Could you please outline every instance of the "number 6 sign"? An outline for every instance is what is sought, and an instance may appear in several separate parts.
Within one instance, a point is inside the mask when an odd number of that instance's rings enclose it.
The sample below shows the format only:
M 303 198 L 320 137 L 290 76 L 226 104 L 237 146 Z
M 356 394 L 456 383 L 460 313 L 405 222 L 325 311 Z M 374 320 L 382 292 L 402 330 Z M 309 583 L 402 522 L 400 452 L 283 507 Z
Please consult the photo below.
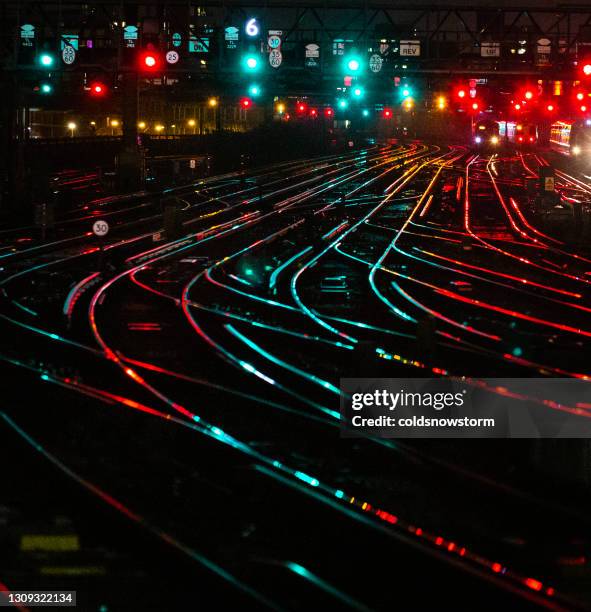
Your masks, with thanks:
M 258 35 L 260 30 L 257 20 L 255 18 L 251 18 L 247 23 L 245 27 L 245 31 L 247 35 L 253 37 Z

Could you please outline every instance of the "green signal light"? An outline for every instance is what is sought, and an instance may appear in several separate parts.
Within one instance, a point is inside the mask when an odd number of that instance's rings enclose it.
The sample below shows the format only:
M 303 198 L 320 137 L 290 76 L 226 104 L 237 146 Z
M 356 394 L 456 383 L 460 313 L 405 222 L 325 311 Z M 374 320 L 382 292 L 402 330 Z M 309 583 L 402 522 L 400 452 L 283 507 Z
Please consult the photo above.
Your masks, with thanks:
M 402 90 L 402 96 L 405 98 L 407 98 L 411 96 L 412 95 L 412 91 L 410 88 L 406 87 Z
M 360 98 L 363 96 L 364 92 L 362 88 L 361 87 L 357 87 L 353 89 L 353 94 L 356 98 Z
M 49 67 L 53 66 L 54 62 L 54 58 L 51 54 L 47 53 L 44 53 L 39 56 L 39 64 L 44 67 Z
M 259 86 L 257 85 L 251 85 L 248 90 L 250 96 L 259 96 L 261 92 L 261 90 Z
M 252 71 L 257 69 L 259 65 L 259 61 L 258 60 L 255 56 L 251 55 L 250 55 L 245 58 L 244 63 L 244 64 L 247 69 Z
M 346 63 L 347 69 L 351 72 L 357 72 L 359 71 L 361 67 L 361 63 L 359 59 L 355 58 L 350 58 Z
M 362 114 L 364 117 L 368 117 L 369 115 L 370 114 L 368 109 L 364 109 L 362 112 Z
M 338 102 L 338 108 L 341 109 L 345 109 L 348 107 L 348 103 L 346 100 L 342 99 L 341 98 Z
M 43 83 L 40 87 L 40 92 L 45 95 L 50 94 L 53 92 L 53 86 L 47 83 Z

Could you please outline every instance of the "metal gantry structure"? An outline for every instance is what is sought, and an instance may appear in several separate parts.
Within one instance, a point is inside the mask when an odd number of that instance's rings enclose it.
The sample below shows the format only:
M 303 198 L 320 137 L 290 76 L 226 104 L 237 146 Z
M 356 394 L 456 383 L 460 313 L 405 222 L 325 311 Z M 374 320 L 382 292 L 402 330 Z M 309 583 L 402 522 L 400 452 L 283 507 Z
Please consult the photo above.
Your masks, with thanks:
M 558 75 L 591 46 L 591 7 L 585 4 L 566 6 L 548 2 L 521 6 L 478 6 L 477 2 L 469 6 L 440 2 L 424 5 L 350 0 L 341 2 L 327 1 L 241 0 L 188 2 L 174 1 L 137 2 L 106 0 L 86 2 L 68 0 L 3 2 L 0 8 L 3 64 L 12 67 L 22 66 L 18 57 L 20 29 L 25 23 L 37 27 L 38 39 L 48 44 L 74 32 L 83 40 L 93 41 L 94 53 L 85 53 L 84 65 L 110 68 L 121 64 L 124 41 L 123 24 L 137 25 L 140 35 L 156 40 L 164 48 L 172 48 L 172 34 L 179 33 L 184 50 L 190 36 L 197 44 L 193 62 L 182 62 L 169 68 L 171 72 L 189 70 L 204 75 L 232 70 L 224 28 L 235 26 L 241 38 L 245 22 L 256 18 L 264 43 L 269 31 L 280 31 L 283 59 L 281 70 L 303 70 L 329 76 L 334 70 L 334 57 L 350 48 L 377 53 L 384 61 L 384 69 L 429 72 L 468 71 L 474 75 L 500 73 Z M 318 61 L 305 63 L 307 44 L 318 44 Z
M 433 0 L 431 5 L 362 0 L 210 0 L 190 1 L 68 0 L 10 0 L 0 3 L 0 90 L 4 103 L 0 112 L 0 134 L 5 161 L 0 173 L 18 182 L 19 173 L 6 162 L 14 142 L 28 140 L 29 108 L 51 103 L 42 94 L 59 90 L 60 104 L 81 105 L 83 92 L 91 93 L 96 78 L 118 94 L 125 149 L 119 158 L 137 166 L 138 92 L 142 90 L 167 99 L 206 100 L 208 96 L 240 96 L 252 79 L 264 83 L 266 97 L 288 95 L 333 96 L 354 63 L 364 85 L 359 91 L 385 92 L 407 75 L 430 82 L 434 91 L 454 79 L 486 79 L 493 84 L 521 78 L 531 81 L 577 80 L 580 59 L 591 60 L 591 5 L 562 6 L 551 2 L 492 6 L 488 0 L 465 5 Z M 152 74 L 143 74 L 137 59 L 146 48 L 159 53 L 161 68 Z M 51 66 L 39 61 L 40 53 L 52 54 Z

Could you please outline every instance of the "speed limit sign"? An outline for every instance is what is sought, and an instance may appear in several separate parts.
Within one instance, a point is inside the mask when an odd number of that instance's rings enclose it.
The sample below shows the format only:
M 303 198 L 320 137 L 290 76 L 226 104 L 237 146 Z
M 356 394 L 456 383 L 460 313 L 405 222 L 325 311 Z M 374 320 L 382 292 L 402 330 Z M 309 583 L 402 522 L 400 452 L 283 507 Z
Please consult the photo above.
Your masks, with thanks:
M 277 35 L 270 35 L 268 38 L 268 46 L 272 49 L 277 49 L 282 46 L 281 45 L 281 38 Z
M 176 64 L 179 60 L 179 54 L 178 52 L 173 50 L 169 50 L 166 54 L 165 58 L 167 63 L 170 64 Z
M 62 51 L 62 58 L 63 62 L 67 65 L 72 65 L 76 58 L 76 52 L 74 48 L 70 45 L 66 45 Z
M 279 68 L 282 62 L 283 58 L 281 51 L 279 49 L 275 49 L 270 52 L 269 57 L 269 63 L 272 68 Z
M 101 237 L 106 236 L 109 231 L 109 226 L 107 222 L 103 220 L 96 220 L 93 225 L 93 232 L 96 236 Z
M 381 72 L 383 65 L 383 58 L 378 54 L 373 54 L 369 60 L 369 67 L 372 73 L 376 73 Z

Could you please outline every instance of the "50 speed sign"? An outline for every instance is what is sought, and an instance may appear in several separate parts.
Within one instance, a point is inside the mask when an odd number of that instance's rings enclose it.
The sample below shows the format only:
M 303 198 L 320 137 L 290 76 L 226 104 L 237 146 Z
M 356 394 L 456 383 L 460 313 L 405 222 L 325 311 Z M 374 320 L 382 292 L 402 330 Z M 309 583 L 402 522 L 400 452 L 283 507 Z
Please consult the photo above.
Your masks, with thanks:
M 277 35 L 270 35 L 268 38 L 268 46 L 272 49 L 279 49 L 281 45 L 281 38 Z

